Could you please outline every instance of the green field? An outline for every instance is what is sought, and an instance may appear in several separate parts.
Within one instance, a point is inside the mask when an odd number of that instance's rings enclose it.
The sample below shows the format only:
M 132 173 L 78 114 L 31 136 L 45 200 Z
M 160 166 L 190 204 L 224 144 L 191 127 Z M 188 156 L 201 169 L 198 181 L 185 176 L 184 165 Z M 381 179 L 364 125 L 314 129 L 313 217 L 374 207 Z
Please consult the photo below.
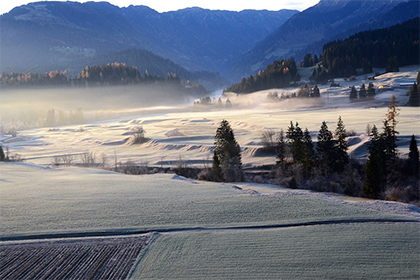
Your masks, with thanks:
M 403 224 L 384 224 L 324 225 L 294 228 L 265 230 L 246 230 L 178 233 L 164 234 L 153 243 L 141 261 L 131 279 L 420 279 L 420 267 L 419 225 L 415 223 Z

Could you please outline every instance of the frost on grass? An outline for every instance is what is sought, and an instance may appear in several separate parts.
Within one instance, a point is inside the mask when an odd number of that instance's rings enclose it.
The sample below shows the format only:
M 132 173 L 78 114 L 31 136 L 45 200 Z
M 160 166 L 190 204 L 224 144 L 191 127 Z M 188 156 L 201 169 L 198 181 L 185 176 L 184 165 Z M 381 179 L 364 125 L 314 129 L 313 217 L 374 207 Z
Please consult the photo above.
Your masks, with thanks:
M 197 232 L 188 232 L 164 234 L 150 247 L 131 279 L 274 279 L 420 279 L 419 257 L 420 243 L 418 236 L 418 223 L 391 223 L 373 224 L 324 225 L 264 230 L 237 230 Z

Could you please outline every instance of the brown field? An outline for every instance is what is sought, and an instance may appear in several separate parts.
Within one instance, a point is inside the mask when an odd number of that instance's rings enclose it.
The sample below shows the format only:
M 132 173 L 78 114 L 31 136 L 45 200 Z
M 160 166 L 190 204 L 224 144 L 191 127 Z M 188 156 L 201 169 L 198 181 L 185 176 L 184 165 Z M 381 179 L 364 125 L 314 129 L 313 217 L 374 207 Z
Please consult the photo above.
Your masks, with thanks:
M 20 244 L 14 244 L 0 245 L 0 279 L 115 279 L 125 279 L 130 271 L 139 255 L 143 250 L 150 239 L 150 236 L 138 236 L 134 237 L 104 238 L 95 238 L 72 240 L 66 240 Z

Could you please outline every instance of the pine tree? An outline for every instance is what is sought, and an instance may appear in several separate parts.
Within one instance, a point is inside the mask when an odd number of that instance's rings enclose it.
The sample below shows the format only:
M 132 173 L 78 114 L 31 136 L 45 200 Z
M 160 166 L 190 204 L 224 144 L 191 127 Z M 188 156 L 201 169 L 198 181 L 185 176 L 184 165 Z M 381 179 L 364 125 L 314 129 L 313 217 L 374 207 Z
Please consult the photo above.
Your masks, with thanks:
M 313 90 L 313 94 L 312 97 L 316 97 L 314 98 L 320 97 L 320 91 L 317 85 L 316 84 Z
M 0 161 L 4 161 L 5 160 L 5 156 L 4 151 L 2 146 L 0 146 Z
M 302 160 L 304 171 L 304 176 L 307 177 L 310 175 L 313 164 L 314 158 L 314 148 L 311 136 L 310 135 L 309 131 L 306 127 L 303 137 L 303 146 L 304 150 L 303 155 L 303 162 Z
M 214 181 L 218 182 L 223 181 L 222 171 L 220 165 L 219 157 L 217 155 L 215 151 L 214 150 L 213 156 L 212 169 L 212 173 L 213 181 Z
M 295 125 L 294 127 L 292 122 L 290 122 L 290 127 L 288 127 L 288 131 L 287 131 L 286 135 L 289 140 L 291 148 L 291 152 L 293 157 L 293 161 L 296 162 L 302 162 L 303 158 L 304 158 L 303 151 L 303 133 L 297 122 L 296 123 L 296 128 Z
M 409 165 L 411 170 L 410 170 L 412 174 L 413 175 L 417 178 L 420 178 L 419 161 L 419 151 L 417 146 L 417 142 L 415 138 L 414 133 L 411 138 L 409 150 Z
M 418 87 L 416 83 L 414 83 L 412 87 L 410 87 L 408 91 L 409 97 L 409 99 L 407 103 L 407 106 L 420 106 L 420 92 Z
M 334 136 L 336 140 L 335 149 L 335 163 L 334 167 L 335 171 L 342 172 L 344 169 L 346 164 L 348 164 L 348 153 L 347 155 L 348 144 L 345 138 L 346 138 L 346 131 L 345 127 L 341 118 L 341 116 L 340 115 L 337 123 L 337 127 L 335 131 Z
M 365 174 L 365 181 L 363 186 L 361 190 L 367 196 L 373 198 L 378 198 L 382 190 L 383 173 L 381 172 L 383 164 L 380 156 L 377 152 L 377 148 L 371 148 L 369 152 L 368 161 L 367 159 Z
M 395 160 L 397 156 L 397 146 L 396 142 L 398 141 L 397 135 L 400 133 L 396 130 L 396 124 L 397 126 L 398 122 L 395 118 L 400 114 L 398 113 L 399 109 L 395 105 L 395 99 L 396 101 L 395 95 L 393 95 L 389 106 L 388 109 L 386 120 L 384 122 L 384 129 L 383 136 L 385 140 L 386 146 L 386 153 L 388 158 L 389 156 L 389 160 Z
M 220 125 L 216 132 L 214 153 L 213 160 L 213 166 L 216 170 L 214 172 L 218 172 L 217 170 L 220 166 L 221 170 L 221 174 L 224 181 L 238 181 L 242 180 L 242 167 L 241 158 L 240 147 L 235 138 L 233 132 L 227 120 L 223 120 Z M 216 180 L 219 174 L 215 174 L 216 176 L 214 179 Z
M 375 96 L 376 95 L 375 90 L 373 83 L 370 82 L 368 86 L 367 94 L 368 98 L 373 99 Z
M 371 141 L 369 147 L 369 154 L 368 159 L 366 164 L 365 175 L 365 180 L 364 185 L 361 190 L 367 196 L 373 198 L 379 198 L 380 194 L 384 188 L 385 181 L 385 162 L 384 141 L 378 133 L 377 127 L 373 124 L 372 131 L 372 136 Z
M 366 99 L 367 97 L 367 93 L 366 91 L 365 84 L 362 84 L 359 92 L 359 98 L 362 99 Z
M 357 93 L 357 89 L 356 91 L 355 86 L 352 86 L 351 91 L 349 96 L 350 100 L 350 101 L 354 101 L 358 99 Z
M 317 141 L 318 140 L 316 149 L 318 162 L 319 165 L 325 176 L 326 175 L 330 174 L 333 169 L 334 163 L 333 158 L 334 160 L 334 144 L 332 132 L 328 130 L 328 127 L 325 121 L 323 121 L 317 137 Z

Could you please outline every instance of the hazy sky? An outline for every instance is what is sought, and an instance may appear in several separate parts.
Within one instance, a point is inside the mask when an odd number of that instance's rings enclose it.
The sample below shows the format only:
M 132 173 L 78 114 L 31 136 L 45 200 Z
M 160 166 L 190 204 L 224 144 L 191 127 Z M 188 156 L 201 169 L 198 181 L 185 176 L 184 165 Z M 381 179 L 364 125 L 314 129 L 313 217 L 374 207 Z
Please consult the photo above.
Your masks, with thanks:
M 171 11 L 193 6 L 215 10 L 227 10 L 240 11 L 246 9 L 256 9 L 260 10 L 264 9 L 269 10 L 292 9 L 296 9 L 301 11 L 316 4 L 320 0 L 246 0 L 238 1 L 216 0 L 178 0 L 176 1 L 160 0 L 104 0 L 117 6 L 124 7 L 131 5 L 144 5 L 156 10 L 159 12 Z M 9 12 L 12 8 L 32 2 L 36 2 L 37 1 L 19 0 L 15 0 L 11 1 L 0 1 L 0 14 Z M 76 1 L 79 2 L 88 2 L 86 1 Z

